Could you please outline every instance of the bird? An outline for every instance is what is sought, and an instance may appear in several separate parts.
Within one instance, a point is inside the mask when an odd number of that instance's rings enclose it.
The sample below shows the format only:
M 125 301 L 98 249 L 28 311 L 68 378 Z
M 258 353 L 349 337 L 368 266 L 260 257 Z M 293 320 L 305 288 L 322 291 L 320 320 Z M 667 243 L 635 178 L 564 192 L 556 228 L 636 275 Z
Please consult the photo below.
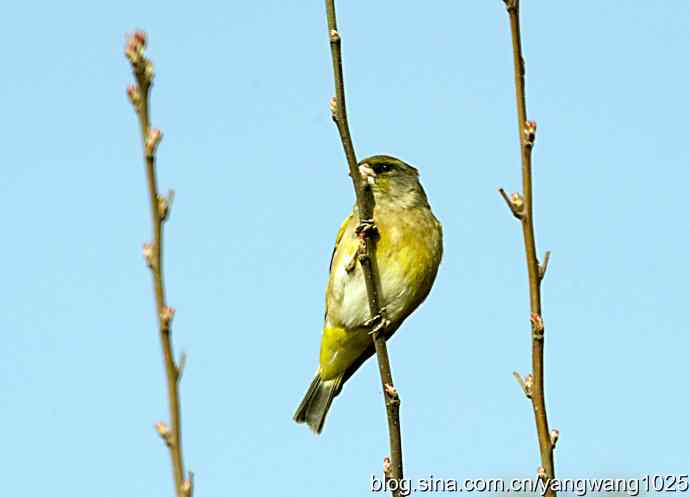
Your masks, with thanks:
M 375 260 L 379 273 L 381 305 L 387 324 L 383 329 L 386 340 L 392 336 L 402 323 L 427 298 L 436 277 L 443 253 L 442 226 L 432 212 L 416 168 L 392 156 L 376 154 L 357 163 L 357 171 L 372 191 L 374 203 L 373 220 L 377 230 Z M 357 259 L 360 242 L 357 229 L 360 223 L 357 205 L 342 224 L 338 232 L 331 258 L 326 294 L 325 314 L 319 358 L 319 367 L 303 399 L 293 416 L 295 423 L 306 423 L 315 434 L 320 434 L 333 400 L 340 392 L 344 384 L 375 351 L 371 334 L 372 322 L 363 270 Z

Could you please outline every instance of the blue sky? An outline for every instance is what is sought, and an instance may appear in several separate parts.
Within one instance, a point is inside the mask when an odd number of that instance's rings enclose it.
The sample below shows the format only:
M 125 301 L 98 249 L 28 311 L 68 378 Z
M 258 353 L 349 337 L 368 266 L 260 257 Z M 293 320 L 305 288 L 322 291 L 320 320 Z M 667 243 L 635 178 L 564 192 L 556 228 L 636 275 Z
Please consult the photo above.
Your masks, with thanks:
M 160 185 L 178 192 L 165 238 L 168 299 L 177 310 L 174 325 L 175 350 L 189 354 L 182 390 L 185 458 L 196 475 L 196 497 L 368 495 L 368 482 L 388 452 L 385 414 L 374 361 L 367 362 L 336 400 L 321 438 L 290 420 L 316 367 L 328 261 L 336 231 L 354 199 L 328 103 L 333 91 L 323 2 L 274 0 L 262 2 L 112 2 L 10 3 L 0 21 L 4 66 L 0 89 L 3 112 L 0 199 L 3 223 L 0 346 L 0 460 L 5 494 L 18 496 L 153 497 L 172 495 L 168 455 L 151 426 L 167 412 L 150 278 L 140 253 L 151 234 L 137 122 L 124 93 L 132 77 L 123 52 L 126 31 L 146 29 L 157 74 L 152 99 L 153 122 L 165 135 L 159 150 Z M 554 252 L 543 289 L 546 342 L 546 389 L 551 425 L 562 431 L 556 454 L 557 475 L 567 478 L 688 472 L 688 299 L 690 227 L 686 198 L 690 181 L 688 153 L 690 5 L 686 1 L 558 3 L 522 0 L 529 117 L 539 123 L 534 163 L 538 247 Z M 528 371 L 530 360 L 527 282 L 520 230 L 495 189 L 517 190 L 519 171 L 508 20 L 501 1 L 338 2 L 352 132 L 359 157 L 387 152 L 415 165 L 445 231 L 445 256 L 432 294 L 389 344 L 401 402 L 406 475 L 463 478 L 532 476 L 539 465 L 532 412 L 510 373 Z

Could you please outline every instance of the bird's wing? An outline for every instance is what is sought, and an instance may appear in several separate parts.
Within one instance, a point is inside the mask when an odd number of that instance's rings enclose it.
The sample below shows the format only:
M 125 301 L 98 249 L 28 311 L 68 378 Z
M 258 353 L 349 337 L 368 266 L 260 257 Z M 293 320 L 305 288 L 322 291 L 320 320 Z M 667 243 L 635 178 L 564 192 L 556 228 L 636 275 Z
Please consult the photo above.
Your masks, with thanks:
M 353 217 L 353 213 L 350 213 L 345 219 L 341 225 L 338 231 L 335 242 L 332 252 L 329 264 L 329 278 L 330 280 L 330 275 L 333 269 L 333 263 L 336 252 L 346 230 L 348 225 Z M 324 316 L 324 320 L 326 319 L 328 312 L 328 299 L 327 297 L 325 307 Z
M 353 217 L 353 213 L 350 213 L 341 225 L 337 234 L 334 247 L 331 256 L 329 264 L 329 274 L 332 270 L 333 260 L 337 249 L 340 242 L 346 229 L 348 224 Z

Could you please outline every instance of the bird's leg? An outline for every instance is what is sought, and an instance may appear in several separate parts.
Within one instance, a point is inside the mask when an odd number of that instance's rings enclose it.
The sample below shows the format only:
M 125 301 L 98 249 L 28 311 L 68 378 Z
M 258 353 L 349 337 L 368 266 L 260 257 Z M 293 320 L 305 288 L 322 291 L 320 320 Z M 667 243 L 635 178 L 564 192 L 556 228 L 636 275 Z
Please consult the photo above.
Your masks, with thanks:
M 355 235 L 359 238 L 360 242 L 358 250 L 353 255 L 351 259 L 345 267 L 346 272 L 350 273 L 355 269 L 356 265 L 357 259 L 365 255 L 365 240 L 375 237 L 378 233 L 378 230 L 373 219 L 360 220 L 360 224 L 355 229 Z
M 386 312 L 385 307 L 382 307 L 378 314 L 369 319 L 370 320 L 365 321 L 364 326 L 368 328 L 371 327 L 371 331 L 369 331 L 369 335 L 375 336 L 386 329 L 390 324 L 390 320 L 385 318 Z

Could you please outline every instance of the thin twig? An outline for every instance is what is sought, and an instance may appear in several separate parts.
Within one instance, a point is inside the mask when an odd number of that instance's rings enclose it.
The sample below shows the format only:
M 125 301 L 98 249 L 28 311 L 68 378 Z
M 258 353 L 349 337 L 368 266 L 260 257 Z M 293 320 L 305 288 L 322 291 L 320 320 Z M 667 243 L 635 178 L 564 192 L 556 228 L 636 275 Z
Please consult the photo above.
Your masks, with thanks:
M 400 399 L 394 386 L 385 338 L 385 330 L 388 323 L 380 303 L 381 287 L 376 261 L 376 229 L 373 218 L 374 200 L 370 187 L 367 182 L 363 181 L 357 167 L 357 161 L 349 129 L 347 117 L 342 66 L 341 43 L 341 36 L 337 28 L 335 5 L 334 0 L 325 0 L 335 86 L 335 96 L 331 103 L 331 110 L 340 135 L 357 200 L 360 222 L 357 231 L 361 241 L 358 259 L 361 265 L 366 285 L 372 326 L 372 336 L 375 347 L 387 413 L 390 448 L 390 478 L 399 481 L 403 478 L 403 468 L 399 411 Z M 393 492 L 395 496 L 400 492 Z
M 518 126 L 520 142 L 522 169 L 522 198 L 523 204 L 520 219 L 522 227 L 528 273 L 532 330 L 532 383 L 529 389 L 529 394 L 533 407 L 537 431 L 541 463 L 538 474 L 547 484 L 547 496 L 555 497 L 555 492 L 548 483 L 555 477 L 553 450 L 556 445 L 549 430 L 544 392 L 544 327 L 541 308 L 541 281 L 546 270 L 550 253 L 546 254 L 543 266 L 540 266 L 537 257 L 534 229 L 531 155 L 536 133 L 536 123 L 527 120 L 524 80 L 524 61 L 522 53 L 519 17 L 519 0 L 504 0 L 509 16 L 512 38 Z M 523 385 L 526 395 L 528 390 Z
M 169 405 L 170 427 L 160 421 L 154 426 L 169 449 L 172 464 L 176 497 L 191 497 L 193 490 L 193 476 L 191 472 L 185 479 L 181 439 L 180 405 L 178 387 L 179 374 L 181 370 L 175 363 L 171 340 L 171 324 L 175 309 L 167 306 L 165 297 L 162 258 L 163 249 L 162 240 L 163 222 L 167 219 L 174 195 L 172 190 L 167 197 L 160 196 L 158 192 L 155 163 L 157 146 L 162 136 L 159 130 L 151 128 L 149 114 L 149 94 L 153 79 L 153 64 L 144 54 L 147 36 L 142 32 L 138 32 L 129 37 L 126 47 L 125 53 L 131 64 L 136 82 L 128 88 L 128 95 L 139 119 L 145 158 L 145 165 L 151 210 L 153 233 L 153 240 L 144 245 L 144 256 L 152 274 L 159 331 L 166 374 L 166 380 Z

